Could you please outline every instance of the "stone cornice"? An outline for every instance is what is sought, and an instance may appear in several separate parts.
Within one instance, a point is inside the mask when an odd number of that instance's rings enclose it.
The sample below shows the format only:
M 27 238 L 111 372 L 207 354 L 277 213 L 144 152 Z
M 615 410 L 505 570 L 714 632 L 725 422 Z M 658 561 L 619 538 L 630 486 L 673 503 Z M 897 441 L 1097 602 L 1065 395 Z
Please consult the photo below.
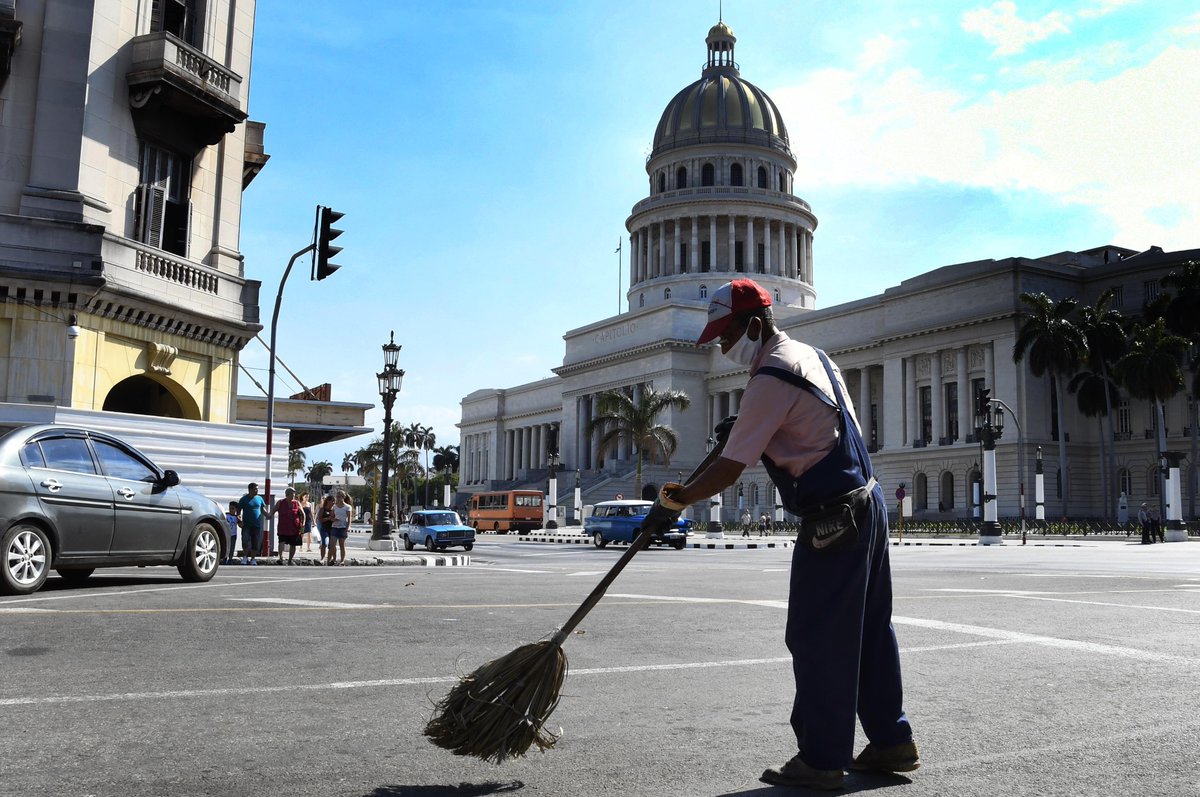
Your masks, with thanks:
M 665 339 L 647 344 L 576 362 L 551 369 L 556 375 L 565 378 L 576 373 L 587 371 L 600 366 L 610 365 L 638 358 L 647 354 L 660 351 L 677 351 L 692 350 L 687 353 L 697 353 L 695 343 L 689 340 L 677 339 Z

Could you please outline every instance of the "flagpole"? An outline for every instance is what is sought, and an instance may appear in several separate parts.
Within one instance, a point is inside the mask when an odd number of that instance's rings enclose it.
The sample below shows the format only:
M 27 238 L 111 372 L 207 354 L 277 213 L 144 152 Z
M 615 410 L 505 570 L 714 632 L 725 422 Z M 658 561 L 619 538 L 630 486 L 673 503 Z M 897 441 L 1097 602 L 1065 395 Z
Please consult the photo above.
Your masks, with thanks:
M 618 299 L 617 314 L 621 314 L 621 308 L 622 276 L 622 254 L 623 238 L 619 238 L 618 247 L 615 251 L 618 255 Z

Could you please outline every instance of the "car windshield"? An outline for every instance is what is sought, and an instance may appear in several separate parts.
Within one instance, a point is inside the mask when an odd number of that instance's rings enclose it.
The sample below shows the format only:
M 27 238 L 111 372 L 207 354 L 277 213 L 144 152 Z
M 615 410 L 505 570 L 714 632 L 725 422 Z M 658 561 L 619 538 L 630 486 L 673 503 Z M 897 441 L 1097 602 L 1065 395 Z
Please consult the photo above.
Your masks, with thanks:
M 456 513 L 452 512 L 438 512 L 436 513 L 425 513 L 421 516 L 425 525 L 462 525 Z

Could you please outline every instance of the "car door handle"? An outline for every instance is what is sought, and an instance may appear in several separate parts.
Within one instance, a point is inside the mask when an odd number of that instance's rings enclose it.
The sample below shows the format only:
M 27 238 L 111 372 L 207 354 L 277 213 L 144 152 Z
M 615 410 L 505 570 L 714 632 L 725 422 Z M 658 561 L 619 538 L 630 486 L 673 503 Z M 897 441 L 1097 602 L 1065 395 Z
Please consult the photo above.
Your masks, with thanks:
M 135 495 L 135 491 L 128 487 L 123 487 L 116 491 L 120 495 L 127 500 L 131 500 Z
M 62 488 L 62 483 L 53 478 L 49 478 L 42 481 L 40 484 L 51 492 L 56 492 Z

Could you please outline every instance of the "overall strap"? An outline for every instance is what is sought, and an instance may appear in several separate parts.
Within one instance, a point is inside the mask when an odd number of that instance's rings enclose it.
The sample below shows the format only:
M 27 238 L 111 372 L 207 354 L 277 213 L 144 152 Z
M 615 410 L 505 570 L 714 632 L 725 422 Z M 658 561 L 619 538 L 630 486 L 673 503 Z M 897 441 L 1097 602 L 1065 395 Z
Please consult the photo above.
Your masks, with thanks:
M 783 380 L 809 393 L 828 406 L 841 413 L 842 409 L 839 402 L 835 401 L 804 377 L 790 370 L 774 366 L 763 366 L 756 371 L 754 375 L 766 374 Z
M 843 433 L 848 436 L 864 478 L 873 478 L 873 470 L 866 450 L 865 441 L 862 440 L 861 433 L 857 428 L 851 429 L 848 421 L 843 427 Z M 839 410 L 843 413 L 843 417 L 848 419 L 848 414 L 845 410 L 846 401 L 834 372 L 831 361 L 823 350 L 815 349 L 827 373 L 836 396 Z

